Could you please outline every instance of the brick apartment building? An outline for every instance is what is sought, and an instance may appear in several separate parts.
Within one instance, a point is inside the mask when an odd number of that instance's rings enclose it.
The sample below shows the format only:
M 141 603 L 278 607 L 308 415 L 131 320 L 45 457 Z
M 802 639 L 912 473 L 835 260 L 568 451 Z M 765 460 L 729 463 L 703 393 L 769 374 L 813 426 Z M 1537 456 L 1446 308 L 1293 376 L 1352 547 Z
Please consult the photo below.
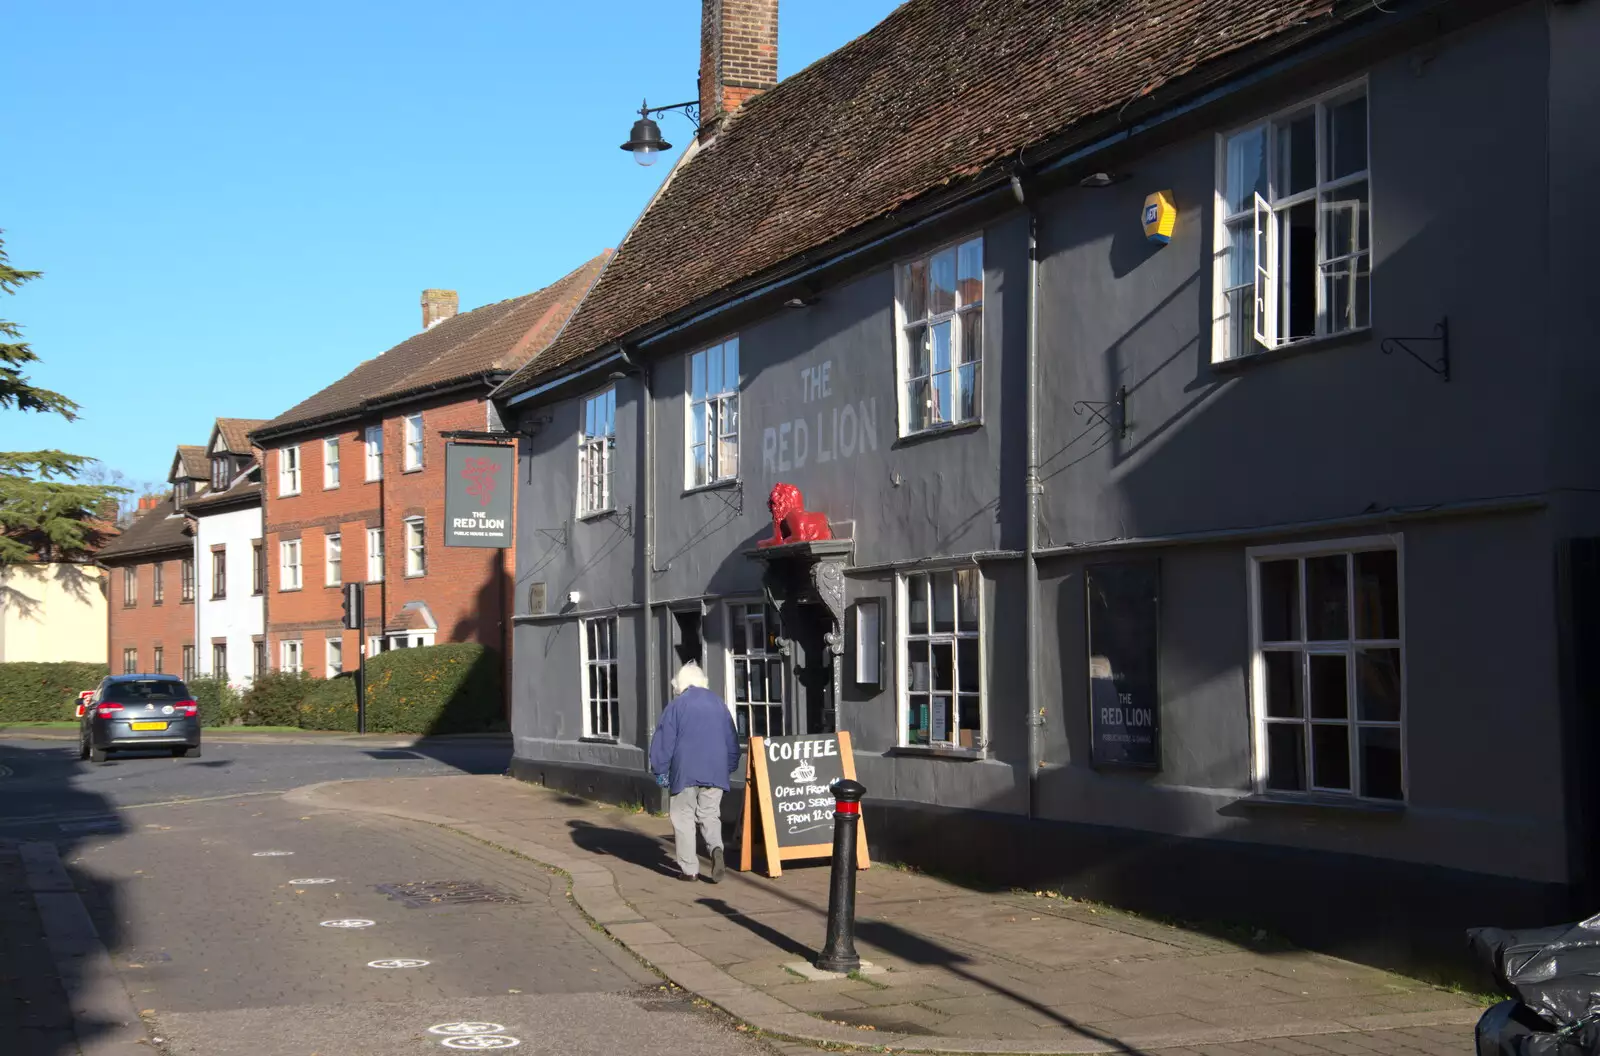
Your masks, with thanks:
M 341 629 L 342 583 L 364 582 L 369 656 L 388 649 L 476 641 L 507 655 L 513 557 L 500 551 L 443 547 L 444 467 L 448 432 L 483 432 L 498 427 L 486 395 L 549 344 L 603 268 L 609 250 L 540 291 L 457 314 L 457 294 L 447 290 L 426 290 L 422 296 L 423 331 L 374 358 L 251 433 L 251 441 L 262 450 L 264 539 L 268 573 L 266 637 L 269 662 L 276 668 L 327 677 L 354 667 L 359 649 L 357 632 Z
M 198 596 L 192 524 L 184 514 L 184 503 L 206 490 L 211 475 L 204 446 L 179 446 L 169 479 L 174 488 L 165 499 L 142 499 L 137 519 L 119 536 L 99 551 L 98 563 L 108 570 L 108 661 L 113 673 L 173 673 L 189 679 L 200 670 L 195 645 L 195 601 Z

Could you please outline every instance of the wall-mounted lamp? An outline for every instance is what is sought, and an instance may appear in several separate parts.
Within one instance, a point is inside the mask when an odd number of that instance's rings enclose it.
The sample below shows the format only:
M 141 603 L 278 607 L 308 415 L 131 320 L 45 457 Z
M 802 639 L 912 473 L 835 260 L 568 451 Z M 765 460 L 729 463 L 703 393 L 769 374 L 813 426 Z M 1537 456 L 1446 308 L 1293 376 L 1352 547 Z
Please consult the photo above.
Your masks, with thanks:
M 663 139 L 659 127 L 650 115 L 675 110 L 682 110 L 698 130 L 698 101 L 694 101 L 651 108 L 645 99 L 639 112 L 641 118 L 634 122 L 628 141 L 621 145 L 621 149 L 631 152 L 639 165 L 648 167 L 654 164 L 661 152 L 670 149 L 672 145 Z
M 581 599 L 581 595 L 579 591 L 574 590 L 567 593 L 567 601 L 569 605 L 577 605 Z

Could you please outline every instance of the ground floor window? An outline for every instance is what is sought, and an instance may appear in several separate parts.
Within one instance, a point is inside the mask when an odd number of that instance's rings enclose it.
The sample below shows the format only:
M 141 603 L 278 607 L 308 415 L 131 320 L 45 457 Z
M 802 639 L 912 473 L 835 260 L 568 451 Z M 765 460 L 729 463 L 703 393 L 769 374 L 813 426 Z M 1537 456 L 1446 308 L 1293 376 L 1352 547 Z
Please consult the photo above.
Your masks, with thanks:
M 326 677 L 333 677 L 343 672 L 343 649 L 342 636 L 331 636 L 326 639 Z
M 1251 701 L 1256 733 L 1255 768 L 1258 787 L 1269 792 L 1304 792 L 1389 800 L 1404 800 L 1404 676 L 1401 554 L 1398 537 L 1380 537 L 1300 546 L 1258 548 L 1250 551 L 1254 646 Z
M 619 706 L 618 666 L 616 645 L 617 619 L 613 616 L 582 621 L 583 662 L 585 683 L 585 736 L 615 738 L 618 730 Z
M 156 646 L 153 650 L 153 658 L 152 673 L 164 673 L 164 648 L 160 646 Z
M 981 574 L 976 567 L 904 575 L 900 577 L 900 628 L 902 667 L 902 745 L 981 750 L 985 745 L 982 664 Z
M 261 677 L 268 669 L 268 648 L 265 639 L 254 639 L 253 644 L 253 677 Z
M 223 643 L 213 643 L 212 669 L 211 674 L 215 679 L 227 679 L 227 646 Z
M 137 649 L 132 647 L 123 649 L 123 666 L 125 674 L 129 674 L 138 673 Z
M 728 606 L 729 633 L 728 638 L 730 692 L 728 697 L 740 740 L 753 736 L 785 736 L 785 660 L 778 648 L 777 634 L 778 628 L 777 613 L 768 606 L 758 603 L 733 603 Z
M 186 681 L 193 680 L 196 674 L 196 654 L 194 645 L 184 645 L 182 649 L 182 678 Z
M 285 640 L 280 642 L 280 670 L 289 673 L 297 673 L 303 670 L 303 644 L 301 640 Z

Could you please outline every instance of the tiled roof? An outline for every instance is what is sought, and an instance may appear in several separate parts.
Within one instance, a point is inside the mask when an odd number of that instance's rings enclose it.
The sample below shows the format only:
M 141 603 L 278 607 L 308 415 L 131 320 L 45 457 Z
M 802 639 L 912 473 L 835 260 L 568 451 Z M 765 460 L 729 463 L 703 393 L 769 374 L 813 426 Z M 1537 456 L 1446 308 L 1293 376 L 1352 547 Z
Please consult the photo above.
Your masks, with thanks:
M 500 388 L 506 396 L 640 328 L 838 238 L 931 192 L 1011 164 L 1018 154 L 1110 113 L 1242 48 L 1297 29 L 1333 24 L 1334 0 L 908 0 L 872 30 L 743 105 L 699 151 L 683 161 L 628 236 L 571 322 L 550 349 Z
M 259 480 L 242 479 L 226 490 L 209 492 L 186 501 L 184 508 L 186 512 L 205 512 L 210 509 L 221 507 L 228 507 L 253 501 L 258 501 L 264 488 Z
M 186 518 L 177 514 L 173 500 L 170 496 L 155 507 L 144 512 L 116 538 L 101 548 L 97 556 L 102 561 L 113 562 L 149 553 L 192 548 L 192 536 Z
M 252 448 L 247 435 L 250 431 L 265 424 L 267 420 L 231 418 L 217 418 L 216 428 L 228 453 L 242 455 L 252 455 Z
M 209 457 L 205 446 L 185 445 L 179 445 L 177 449 L 177 457 L 175 461 L 181 464 L 184 475 L 188 477 L 203 479 L 209 479 L 210 475 Z
M 363 362 L 351 372 L 279 416 L 249 431 L 270 436 L 358 412 L 366 405 L 493 372 L 509 372 L 525 364 L 546 347 L 594 281 L 611 252 L 607 250 L 549 286 L 534 293 L 488 305 L 455 316 L 405 340 L 378 357 Z

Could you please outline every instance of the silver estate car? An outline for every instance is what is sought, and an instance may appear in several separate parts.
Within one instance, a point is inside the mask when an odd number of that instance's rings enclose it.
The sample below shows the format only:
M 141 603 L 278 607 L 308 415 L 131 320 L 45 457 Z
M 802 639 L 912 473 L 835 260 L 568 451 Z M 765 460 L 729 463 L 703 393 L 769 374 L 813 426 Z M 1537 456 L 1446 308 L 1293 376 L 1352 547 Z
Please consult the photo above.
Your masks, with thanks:
M 170 750 L 175 757 L 198 757 L 201 753 L 201 727 L 198 704 L 184 682 L 176 676 L 157 674 L 134 674 L 107 676 L 86 703 L 80 721 L 80 758 L 103 763 L 110 752 L 128 750 Z

